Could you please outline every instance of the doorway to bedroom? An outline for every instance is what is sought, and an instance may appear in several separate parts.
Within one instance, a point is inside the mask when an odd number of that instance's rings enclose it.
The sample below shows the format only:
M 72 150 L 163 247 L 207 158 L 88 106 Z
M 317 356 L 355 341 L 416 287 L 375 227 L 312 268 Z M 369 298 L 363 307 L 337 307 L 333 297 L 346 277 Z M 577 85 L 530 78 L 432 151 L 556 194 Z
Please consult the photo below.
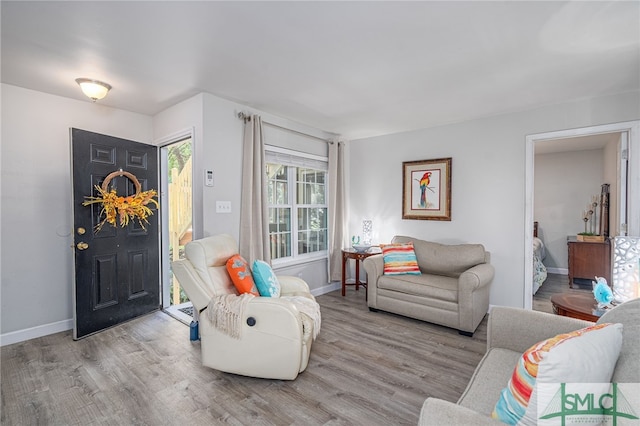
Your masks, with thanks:
M 629 232 L 638 232 L 638 224 L 634 217 L 639 211 L 638 201 L 627 197 L 634 189 L 629 187 L 637 176 L 638 136 L 639 122 L 635 121 L 526 136 L 526 225 L 525 251 L 527 259 L 532 258 L 532 262 L 525 262 L 524 307 L 530 309 L 534 303 L 539 304 L 540 298 L 546 294 L 569 289 L 568 276 L 568 238 L 584 231 L 583 215 L 589 205 L 599 199 L 603 182 L 610 185 L 609 236 L 624 235 Z M 536 261 L 534 247 L 539 248 L 541 244 L 543 248 L 544 275 L 535 267 Z M 534 221 L 538 226 L 537 240 L 533 234 Z M 596 207 L 594 214 L 600 223 L 600 210 Z M 595 227 L 591 219 L 588 224 L 589 231 Z M 536 293 L 538 288 L 543 289 L 540 294 Z

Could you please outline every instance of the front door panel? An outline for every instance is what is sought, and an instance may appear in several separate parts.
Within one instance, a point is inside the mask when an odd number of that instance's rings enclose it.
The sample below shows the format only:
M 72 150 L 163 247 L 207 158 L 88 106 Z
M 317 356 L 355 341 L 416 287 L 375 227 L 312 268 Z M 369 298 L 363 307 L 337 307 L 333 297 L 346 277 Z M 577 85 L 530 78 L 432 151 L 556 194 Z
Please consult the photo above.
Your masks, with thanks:
M 74 338 L 77 339 L 160 308 L 159 251 L 159 213 L 151 204 L 154 214 L 148 217 L 148 223 L 141 224 L 136 220 L 132 220 L 124 227 L 104 223 L 98 231 L 98 226 L 104 218 L 101 204 L 82 205 L 88 196 L 99 196 L 95 186 L 102 186 L 104 181 L 112 172 L 121 170 L 132 174 L 140 182 L 141 191 L 158 188 L 157 148 L 154 146 L 71 128 L 73 191 L 75 281 L 74 294 Z M 125 175 L 113 177 L 108 184 L 108 188 L 115 188 L 118 196 L 131 196 L 136 194 L 136 185 Z

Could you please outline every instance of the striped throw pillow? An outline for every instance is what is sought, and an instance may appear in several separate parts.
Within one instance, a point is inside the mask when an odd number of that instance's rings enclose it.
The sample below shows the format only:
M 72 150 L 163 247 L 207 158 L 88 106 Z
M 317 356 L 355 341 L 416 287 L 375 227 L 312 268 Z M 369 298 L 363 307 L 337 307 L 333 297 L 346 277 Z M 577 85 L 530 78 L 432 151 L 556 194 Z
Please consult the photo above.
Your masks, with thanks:
M 492 414 L 493 418 L 507 424 L 517 425 L 537 425 L 539 400 L 549 401 L 553 394 L 546 394 L 547 389 L 536 385 L 567 383 L 609 383 L 622 346 L 622 324 L 601 323 L 568 333 L 561 334 L 537 343 L 524 352 L 518 362 L 506 387 L 502 391 Z
M 415 253 L 413 243 L 409 242 L 410 243 L 381 245 L 383 255 L 384 267 L 383 271 L 384 275 L 402 275 L 404 274 L 417 275 L 421 274 Z

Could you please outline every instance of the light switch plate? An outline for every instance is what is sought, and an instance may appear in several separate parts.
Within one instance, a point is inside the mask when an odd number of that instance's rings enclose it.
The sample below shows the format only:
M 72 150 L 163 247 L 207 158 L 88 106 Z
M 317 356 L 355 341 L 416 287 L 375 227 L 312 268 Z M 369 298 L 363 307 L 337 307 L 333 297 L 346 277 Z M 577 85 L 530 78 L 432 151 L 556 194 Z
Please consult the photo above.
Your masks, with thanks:
M 231 213 L 231 201 L 216 201 L 216 213 Z

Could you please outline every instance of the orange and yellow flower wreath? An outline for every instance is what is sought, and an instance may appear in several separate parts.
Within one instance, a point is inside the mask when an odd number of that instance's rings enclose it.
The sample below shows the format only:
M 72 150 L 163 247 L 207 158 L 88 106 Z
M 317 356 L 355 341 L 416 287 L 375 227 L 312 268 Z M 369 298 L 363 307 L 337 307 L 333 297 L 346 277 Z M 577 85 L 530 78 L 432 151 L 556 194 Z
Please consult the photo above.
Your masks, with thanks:
M 88 206 L 94 204 L 102 204 L 102 209 L 100 212 L 100 217 L 105 216 L 103 220 L 96 226 L 96 233 L 100 230 L 105 223 L 109 223 L 116 228 L 119 219 L 121 228 L 127 226 L 131 220 L 137 220 L 143 229 L 146 229 L 144 224 L 148 222 L 148 217 L 153 215 L 153 211 L 147 206 L 150 203 L 155 204 L 156 208 L 159 208 L 159 202 L 153 198 L 157 196 L 157 190 L 150 190 L 141 192 L 141 186 L 135 175 L 125 171 L 119 171 L 113 172 L 106 177 L 101 186 L 96 185 L 95 188 L 100 195 L 96 197 L 92 196 L 87 196 L 88 201 L 82 203 L 83 206 Z M 124 197 L 117 194 L 116 190 L 112 188 L 108 191 L 108 184 L 115 176 L 127 176 L 134 184 L 137 192 L 133 195 Z

